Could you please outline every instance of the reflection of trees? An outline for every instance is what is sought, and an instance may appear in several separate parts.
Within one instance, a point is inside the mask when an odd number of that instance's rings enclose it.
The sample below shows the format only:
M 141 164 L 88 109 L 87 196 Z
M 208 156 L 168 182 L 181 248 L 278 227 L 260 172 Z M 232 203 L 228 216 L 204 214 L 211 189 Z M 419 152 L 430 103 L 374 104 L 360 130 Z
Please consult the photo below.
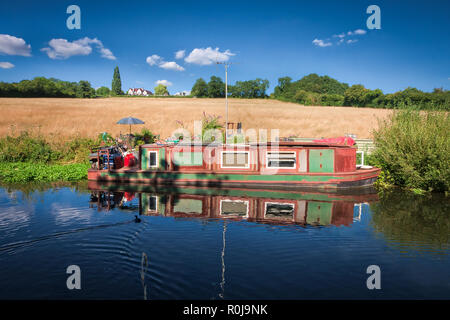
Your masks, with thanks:
M 380 197 L 380 201 L 372 205 L 371 208 L 373 213 L 372 224 L 376 232 L 382 233 L 384 237 L 390 240 L 396 241 L 398 245 L 406 246 L 410 249 L 419 251 L 425 247 L 436 249 L 448 249 L 450 240 L 450 202 L 449 198 L 439 194 L 423 196 L 397 191 L 385 194 Z

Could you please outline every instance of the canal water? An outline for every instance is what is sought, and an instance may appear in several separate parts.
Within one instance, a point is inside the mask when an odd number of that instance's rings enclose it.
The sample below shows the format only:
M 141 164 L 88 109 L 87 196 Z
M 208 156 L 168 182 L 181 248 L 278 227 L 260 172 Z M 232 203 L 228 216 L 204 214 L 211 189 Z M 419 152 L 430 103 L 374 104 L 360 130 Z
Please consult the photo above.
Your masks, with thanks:
M 163 189 L 111 186 L 90 186 L 83 184 L 68 186 L 20 186 L 0 188 L 0 299 L 323 299 L 450 299 L 450 204 L 448 198 L 437 196 L 422 196 L 399 192 L 380 195 L 375 194 L 351 195 L 229 189 L 224 190 L 185 188 Z M 81 288 L 69 290 L 67 268 L 73 265 L 79 266 Z M 368 266 L 379 266 L 379 289 L 368 289 L 367 280 L 373 275 L 369 283 L 374 284 L 375 274 L 367 273 Z

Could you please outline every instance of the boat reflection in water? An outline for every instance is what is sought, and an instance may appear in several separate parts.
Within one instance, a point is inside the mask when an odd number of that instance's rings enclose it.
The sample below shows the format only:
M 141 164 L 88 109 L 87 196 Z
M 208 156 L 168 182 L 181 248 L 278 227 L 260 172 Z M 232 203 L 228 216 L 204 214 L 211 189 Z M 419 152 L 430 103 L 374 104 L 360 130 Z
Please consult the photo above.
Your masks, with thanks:
M 324 225 L 348 226 L 361 217 L 362 207 L 366 204 L 379 199 L 373 189 L 363 194 L 315 193 L 267 190 L 237 189 L 187 188 L 166 188 L 137 185 L 122 185 L 100 184 L 96 182 L 89 182 L 89 188 L 92 192 L 91 199 L 91 204 L 96 203 L 98 210 L 109 210 L 117 207 L 122 210 L 139 211 L 140 215 L 149 216 L 186 217 L 197 218 L 237 220 L 282 225 L 293 224 L 326 226 Z M 138 208 L 132 204 L 135 196 L 138 200 Z

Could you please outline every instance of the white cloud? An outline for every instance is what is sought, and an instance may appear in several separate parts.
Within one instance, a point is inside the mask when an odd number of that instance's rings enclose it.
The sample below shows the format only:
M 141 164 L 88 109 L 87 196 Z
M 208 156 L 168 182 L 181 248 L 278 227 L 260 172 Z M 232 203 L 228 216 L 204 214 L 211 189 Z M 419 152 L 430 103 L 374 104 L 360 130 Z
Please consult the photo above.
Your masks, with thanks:
M 345 33 L 340 33 L 342 34 L 333 35 L 333 37 L 344 38 L 345 37 Z
M 315 45 L 321 47 L 325 47 L 330 46 L 333 44 L 330 42 L 326 42 L 323 40 L 317 39 L 315 39 L 311 42 Z
M 171 82 L 167 80 L 157 80 L 156 83 L 157 85 L 161 84 L 168 87 L 168 86 L 172 86 L 172 82 Z
M 92 39 L 87 37 L 81 39 L 71 42 L 65 39 L 53 39 L 49 41 L 49 47 L 43 48 L 42 47 L 41 51 L 46 52 L 49 58 L 54 59 L 66 59 L 72 56 L 81 55 L 89 55 L 92 51 L 92 45 L 95 45 L 101 55 L 101 57 L 112 60 L 115 60 L 116 58 L 110 50 L 104 47 L 102 42 L 96 38 Z
M 349 36 L 363 35 L 367 33 L 367 31 L 362 29 L 357 29 L 353 31 L 349 31 L 345 33 L 335 34 L 334 33 L 333 38 L 338 38 L 336 43 L 335 44 L 339 45 L 345 42 L 345 43 L 349 44 L 357 42 L 359 40 L 351 39 L 345 41 L 344 37 Z M 316 39 L 313 40 L 313 44 L 318 45 L 316 46 L 324 47 L 331 46 L 333 42 L 330 42 L 328 38 L 326 40 Z
M 0 62 L 0 68 L 5 69 L 9 69 L 14 67 L 14 64 L 13 64 L 9 62 Z
M 171 61 L 172 62 L 167 62 L 161 57 L 155 54 L 146 58 L 146 62 L 151 66 L 157 65 L 159 67 L 168 70 L 183 71 L 186 70 L 175 62 Z
M 189 55 L 185 59 L 186 63 L 191 63 L 199 65 L 210 65 L 216 62 L 223 62 L 228 61 L 230 57 L 236 55 L 228 50 L 220 53 L 219 48 L 213 49 L 210 47 L 206 48 L 197 48 L 193 49 Z
M 186 50 L 180 50 L 176 52 L 175 55 L 175 59 L 181 59 L 185 57 L 185 54 Z
M 362 29 L 358 29 L 353 32 L 355 35 L 363 35 L 367 33 L 368 32 Z
M 352 33 L 352 31 L 348 31 L 347 34 L 347 35 L 351 36 L 352 35 L 363 35 L 367 33 L 368 32 L 362 29 L 358 29 L 354 30 Z
M 146 62 L 151 66 L 161 63 L 162 63 L 163 59 L 159 56 L 155 54 L 151 56 L 149 56 L 146 58 Z
M 159 67 L 168 70 L 182 71 L 186 70 L 175 62 L 164 62 L 160 64 Z
M 31 56 L 31 45 L 27 44 L 26 43 L 24 39 L 5 34 L 0 34 L 0 53 L 2 53 L 8 55 Z

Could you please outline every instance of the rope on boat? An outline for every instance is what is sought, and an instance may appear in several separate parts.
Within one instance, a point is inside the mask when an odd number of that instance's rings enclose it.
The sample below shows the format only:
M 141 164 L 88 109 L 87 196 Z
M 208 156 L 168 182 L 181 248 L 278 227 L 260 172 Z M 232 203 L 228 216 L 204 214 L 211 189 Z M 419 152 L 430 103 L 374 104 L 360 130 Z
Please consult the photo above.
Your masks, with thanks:
M 0 252 L 3 251 L 23 246 L 33 243 L 65 235 L 84 231 L 91 230 L 106 228 L 116 226 L 123 225 L 131 223 L 136 223 L 136 219 L 134 219 L 130 221 L 121 222 L 112 224 L 100 225 L 88 227 L 72 230 L 60 232 L 40 237 L 33 239 L 16 242 L 0 246 Z

